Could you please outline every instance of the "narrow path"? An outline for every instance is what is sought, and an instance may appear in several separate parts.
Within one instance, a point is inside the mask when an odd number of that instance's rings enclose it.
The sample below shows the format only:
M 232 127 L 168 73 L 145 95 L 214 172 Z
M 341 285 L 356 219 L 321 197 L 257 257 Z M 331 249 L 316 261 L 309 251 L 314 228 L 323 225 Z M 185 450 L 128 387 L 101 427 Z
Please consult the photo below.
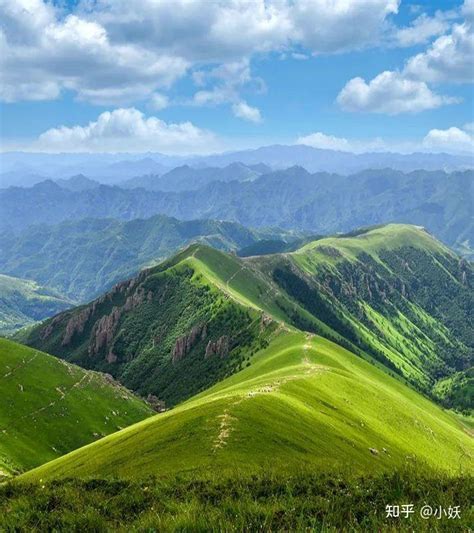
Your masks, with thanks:
M 5 378 L 9 377 L 15 373 L 18 370 L 27 366 L 34 360 L 35 360 L 39 353 L 35 353 L 28 361 L 23 360 L 20 364 L 13 368 L 1 377 L 1 378 Z
M 46 405 L 32 411 L 15 419 L 15 423 L 18 421 L 33 417 L 38 414 L 50 409 L 56 405 L 58 401 L 62 401 L 70 394 L 73 389 L 80 387 L 85 380 L 88 379 L 90 384 L 92 380 L 92 374 L 86 371 L 79 381 L 75 382 L 70 388 L 64 391 L 59 387 L 55 388 L 59 395 L 57 399 L 52 401 Z M 0 428 L 0 432 L 6 433 L 13 424 L 9 424 L 7 427 Z

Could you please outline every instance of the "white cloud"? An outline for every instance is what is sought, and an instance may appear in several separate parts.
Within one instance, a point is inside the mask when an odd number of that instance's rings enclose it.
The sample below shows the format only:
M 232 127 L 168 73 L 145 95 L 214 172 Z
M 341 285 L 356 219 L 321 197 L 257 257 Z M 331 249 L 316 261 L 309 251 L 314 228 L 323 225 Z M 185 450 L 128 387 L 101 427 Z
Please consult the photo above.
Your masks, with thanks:
M 456 103 L 457 99 L 436 94 L 424 82 L 407 79 L 400 73 L 386 70 L 367 83 L 364 79 L 357 77 L 350 80 L 341 91 L 337 98 L 338 104 L 347 111 L 361 111 L 387 114 L 392 115 L 409 112 L 414 113 L 439 107 L 442 105 Z
M 167 108 L 169 105 L 169 99 L 166 95 L 159 93 L 155 93 L 151 96 L 150 103 L 150 107 L 153 109 L 158 111 Z
M 416 55 L 408 60 L 405 70 L 407 76 L 429 82 L 467 82 L 472 83 L 474 79 L 474 35 L 470 23 L 454 24 L 450 34 L 441 36 L 424 52 Z
M 317 148 L 357 153 L 378 152 L 393 152 L 402 153 L 425 152 L 470 153 L 474 156 L 474 123 L 469 123 L 461 127 L 452 127 L 444 130 L 438 129 L 432 129 L 422 139 L 402 140 L 388 140 L 380 138 L 364 139 L 345 138 L 326 134 L 322 132 L 318 132 L 298 137 L 294 144 L 301 144 Z
M 101 24 L 71 14 L 61 19 L 50 3 L 46 5 L 37 0 L 0 0 L 0 17 L 7 15 L 7 24 L 2 25 L 0 31 L 0 65 L 2 72 L 0 87 L 0 98 L 8 102 L 24 99 L 33 100 L 56 98 L 63 89 L 73 90 L 82 99 L 100 104 L 133 100 L 150 94 L 156 87 L 167 87 L 186 72 L 187 64 L 183 58 L 164 53 L 159 55 L 130 44 L 112 44 L 107 31 Z
M 232 105 L 232 110 L 235 115 L 236 116 L 245 120 L 256 123 L 260 123 L 262 120 L 261 114 L 258 108 L 253 107 L 249 105 L 244 101 L 242 101 Z
M 352 144 L 346 138 L 329 135 L 325 134 L 321 132 L 317 132 L 304 136 L 302 136 L 297 139 L 296 144 L 301 144 L 314 147 L 316 148 L 343 151 L 352 151 Z
M 85 126 L 61 127 L 50 129 L 41 134 L 37 140 L 31 145 L 29 149 L 53 152 L 139 152 L 154 151 L 174 154 L 209 153 L 219 148 L 220 144 L 218 139 L 211 132 L 198 128 L 189 122 L 185 122 L 176 124 L 164 122 L 156 117 L 145 117 L 143 113 L 134 108 L 120 108 L 110 112 L 105 112 L 99 115 L 96 121 L 91 122 Z
M 202 89 L 196 92 L 191 101 L 186 102 L 191 105 L 204 106 L 208 105 L 213 106 L 224 104 L 231 104 L 231 108 L 234 115 L 239 118 L 252 122 L 257 123 L 261 122 L 262 118 L 260 112 L 257 108 L 251 106 L 240 98 L 240 93 L 243 87 L 247 88 L 252 87 L 255 92 L 263 92 L 266 88 L 262 80 L 258 78 L 253 78 L 250 71 L 250 65 L 248 60 L 243 60 L 237 62 L 225 63 L 208 71 L 198 71 L 193 74 L 193 78 L 199 87 L 205 87 L 209 84 L 215 84 L 211 87 Z
M 460 152 L 467 152 L 474 155 L 474 134 L 472 128 L 472 124 L 466 124 L 463 128 L 453 127 L 444 130 L 438 129 L 434 129 L 430 130 L 423 140 L 423 146 L 428 149 L 435 151 Z
M 325 53 L 334 53 L 362 48 L 380 41 L 387 27 L 386 22 L 387 17 L 398 12 L 400 0 L 299 0 L 293 4 L 289 11 L 289 16 L 292 22 L 293 28 L 292 40 L 300 43 L 316 54 Z
M 396 29 L 394 37 L 396 42 L 399 46 L 406 47 L 428 42 L 430 38 L 441 35 L 449 29 L 449 19 L 451 15 L 441 11 L 437 11 L 433 17 L 423 14 L 418 17 L 407 27 Z
M 385 151 L 390 150 L 390 145 L 381 138 L 367 139 L 350 139 L 326 134 L 322 132 L 317 132 L 298 137 L 295 144 L 302 144 L 316 148 L 357 153 L 362 153 L 376 151 Z M 397 145 L 397 149 L 403 149 L 401 145 Z
M 398 10 L 399 0 L 255 0 L 93 0 L 83 0 L 68 15 L 54 3 L 37 0 L 0 0 L 0 57 L 2 73 L 0 96 L 4 101 L 54 99 L 64 90 L 73 91 L 80 99 L 99 104 L 118 104 L 148 98 L 158 90 L 168 87 L 188 72 L 191 67 L 218 64 L 230 65 L 248 63 L 255 54 L 276 51 L 308 49 L 311 53 L 332 53 L 360 48 L 376 42 L 385 30 L 386 19 Z M 226 98 L 231 105 L 237 100 Z M 236 90 L 243 85 L 233 84 Z M 224 90 L 221 85 L 216 95 Z
M 461 10 L 463 15 L 467 21 L 474 21 L 474 0 L 465 0 Z

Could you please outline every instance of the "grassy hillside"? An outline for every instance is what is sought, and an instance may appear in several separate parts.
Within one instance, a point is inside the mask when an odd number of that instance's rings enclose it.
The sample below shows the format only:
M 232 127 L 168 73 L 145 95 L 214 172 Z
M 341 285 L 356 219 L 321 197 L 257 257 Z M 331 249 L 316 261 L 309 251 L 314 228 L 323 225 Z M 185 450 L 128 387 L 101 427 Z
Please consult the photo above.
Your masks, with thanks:
M 331 472 L 350 469 L 353 473 L 389 471 L 407 466 L 459 474 L 472 468 L 473 444 L 470 436 L 458 420 L 412 390 L 341 347 L 323 338 L 297 332 L 274 332 L 269 346 L 255 354 L 250 366 L 170 411 L 150 418 L 38 468 L 22 476 L 23 481 L 70 477 L 103 477 L 116 476 L 129 479 L 187 471 L 217 471 L 228 474 L 274 470 L 281 473 L 304 467 Z
M 432 393 L 448 405 L 466 409 L 472 408 L 472 380 L 464 379 L 456 394 L 437 394 L 441 390 L 434 384 L 460 372 L 465 373 L 473 364 L 474 342 L 474 318 L 471 311 L 474 306 L 474 272 L 471 264 L 455 255 L 421 228 L 394 224 L 338 237 L 321 239 L 306 245 L 292 254 L 279 255 L 250 259 L 251 264 L 272 277 L 279 287 L 296 300 L 316 317 L 330 325 L 343 336 L 427 393 Z
M 0 477 L 26 470 L 53 459 L 149 416 L 153 411 L 142 401 L 131 394 L 127 389 L 103 375 L 80 368 L 43 353 L 5 339 L 0 339 Z
M 287 232 L 280 230 L 250 230 L 236 223 L 208 220 L 181 221 L 165 216 L 157 215 L 147 219 L 138 219 L 127 222 L 115 219 L 89 219 L 65 222 L 51 226 L 43 225 L 30 227 L 18 235 L 8 231 L 0 235 L 0 246 L 2 253 L 0 260 L 0 271 L 6 274 L 34 280 L 41 284 L 52 287 L 79 303 L 93 298 L 108 290 L 116 283 L 136 274 L 139 270 L 157 263 L 191 242 L 198 241 L 222 250 L 233 251 L 250 245 L 263 238 L 281 238 L 284 242 L 294 240 L 300 235 L 296 232 Z
M 472 308 L 474 303 L 472 266 L 452 253 L 422 229 L 413 226 L 390 225 L 354 233 L 350 236 L 316 240 L 291 253 L 241 259 L 202 245 L 193 245 L 162 264 L 143 272 L 135 279 L 119 284 L 109 293 L 85 306 L 63 313 L 21 336 L 26 343 L 84 366 L 109 372 L 142 394 L 152 393 L 171 406 L 204 389 L 247 364 L 248 358 L 279 323 L 325 336 L 364 358 L 407 380 L 414 386 L 451 406 L 469 410 L 472 396 L 472 380 L 457 380 L 456 394 L 442 393 L 436 383 L 471 368 L 474 345 Z
M 44 319 L 57 313 L 73 305 L 72 301 L 53 290 L 39 285 L 34 281 L 12 277 L 0 274 L 0 334 L 7 334 L 25 326 Z

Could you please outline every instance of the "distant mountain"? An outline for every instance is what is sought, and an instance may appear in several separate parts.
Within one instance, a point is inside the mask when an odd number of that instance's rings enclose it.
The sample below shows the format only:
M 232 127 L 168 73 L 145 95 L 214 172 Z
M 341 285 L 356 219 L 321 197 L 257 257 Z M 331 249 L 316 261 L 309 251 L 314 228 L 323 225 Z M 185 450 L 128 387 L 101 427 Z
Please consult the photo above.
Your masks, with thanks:
M 20 328 L 38 321 L 42 320 L 74 305 L 73 301 L 61 295 L 55 290 L 41 286 L 35 282 L 30 280 L 17 278 L 0 274 L 0 335 L 10 333 Z
M 100 184 L 99 182 L 92 180 L 81 174 L 65 179 L 59 179 L 55 181 L 59 186 L 63 188 L 74 192 L 78 192 L 98 187 Z
M 301 237 L 299 233 L 274 230 L 250 230 L 236 223 L 207 220 L 182 221 L 162 215 L 157 215 L 148 219 L 139 219 L 128 222 L 110 219 L 85 219 L 78 221 L 70 221 L 51 226 L 44 225 L 31 227 L 17 235 L 7 232 L 0 233 L 0 272 L 35 280 L 39 283 L 52 287 L 76 301 L 86 301 L 109 289 L 112 285 L 136 273 L 142 268 L 162 260 L 191 242 L 199 241 L 227 251 L 235 251 L 265 238 L 278 238 L 287 244 Z M 55 191 L 57 186 L 45 183 Z
M 170 159 L 170 165 L 160 161 L 169 159 L 165 156 L 152 157 L 146 154 L 97 154 L 65 153 L 59 154 L 37 153 L 11 153 L 0 153 L 0 187 L 17 186 L 30 186 L 45 179 L 67 179 L 72 176 L 82 174 L 101 183 L 114 183 L 145 174 L 161 174 L 181 163 L 180 159 Z
M 251 227 L 278 227 L 301 230 L 314 234 L 327 234 L 350 231 L 354 227 L 391 222 L 411 223 L 424 226 L 442 240 L 468 257 L 473 256 L 474 230 L 473 210 L 474 194 L 474 170 L 449 173 L 441 171 L 415 171 L 407 174 L 390 169 L 364 171 L 350 176 L 324 173 L 311 174 L 300 166 L 265 174 L 252 181 L 213 182 L 197 190 L 178 192 L 155 192 L 138 189 L 129 190 L 102 185 L 94 189 L 77 192 L 66 191 L 50 180 L 28 189 L 11 188 L 0 191 L 0 210 L 4 215 L 0 221 L 0 229 L 16 233 L 32 224 L 45 223 L 49 224 L 89 217 L 101 218 L 110 217 L 128 220 L 147 217 L 160 213 L 184 220 L 206 218 L 233 221 Z
M 223 168 L 215 167 L 194 168 L 187 165 L 177 167 L 161 176 L 152 175 L 136 177 L 119 184 L 121 187 L 128 188 L 142 187 L 148 190 L 155 191 L 176 192 L 199 189 L 215 181 L 229 182 L 234 180 L 239 181 L 250 181 L 254 180 L 264 172 L 268 172 L 268 167 L 264 165 L 255 165 L 251 167 L 238 163 L 232 163 Z
M 369 169 L 379 169 L 390 168 L 406 172 L 423 169 L 428 170 L 461 170 L 474 167 L 474 155 L 454 155 L 443 153 L 421 153 L 403 154 L 387 152 L 380 152 L 357 154 L 347 152 L 315 148 L 304 145 L 272 145 L 250 150 L 200 157 L 190 161 L 191 164 L 199 163 L 211 166 L 225 166 L 234 161 L 239 161 L 247 165 L 262 163 L 276 169 L 287 168 L 294 165 L 303 167 L 310 172 L 326 172 L 342 174 L 350 174 Z
M 154 411 L 143 401 L 108 376 L 94 372 L 84 370 L 74 365 L 65 363 L 52 356 L 5 339 L 0 339 L 0 374 L 2 380 L 0 410 L 0 483 L 6 477 L 30 469 L 152 415 Z
M 225 167 L 233 163 L 241 163 L 258 172 L 265 173 L 259 166 L 263 165 L 272 169 L 283 169 L 295 165 L 304 167 L 310 172 L 328 172 L 346 175 L 372 168 L 376 169 L 391 168 L 405 172 L 422 169 L 451 171 L 474 168 L 474 157 L 470 155 L 455 155 L 440 153 L 417 153 L 409 154 L 387 153 L 373 153 L 357 154 L 333 150 L 319 149 L 303 145 L 273 145 L 255 149 L 205 156 L 170 156 L 158 153 L 135 154 L 119 153 L 64 153 L 58 154 L 11 152 L 0 154 L 0 187 L 15 186 L 29 186 L 43 179 L 64 179 L 78 174 L 82 174 L 101 183 L 116 183 L 139 176 L 150 175 L 161 175 L 176 167 L 187 165 L 195 168 L 214 167 Z

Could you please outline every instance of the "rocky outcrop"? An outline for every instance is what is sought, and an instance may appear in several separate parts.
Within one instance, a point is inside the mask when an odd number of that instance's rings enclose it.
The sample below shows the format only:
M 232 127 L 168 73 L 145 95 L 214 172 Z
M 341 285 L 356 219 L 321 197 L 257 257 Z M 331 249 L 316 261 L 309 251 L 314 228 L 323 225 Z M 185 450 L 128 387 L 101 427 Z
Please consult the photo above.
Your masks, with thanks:
M 216 356 L 225 357 L 229 354 L 230 342 L 228 335 L 224 335 L 220 337 L 215 341 L 209 341 L 206 348 L 205 357 L 207 358 L 212 356 Z
M 207 328 L 206 324 L 200 324 L 194 326 L 189 333 L 185 335 L 178 338 L 175 343 L 172 353 L 172 362 L 175 363 L 180 360 L 191 351 L 192 348 L 196 345 L 199 340 L 205 340 L 207 336 Z
M 89 306 L 78 313 L 73 315 L 69 320 L 67 324 L 65 329 L 65 333 L 62 342 L 62 346 L 68 346 L 74 336 L 77 332 L 79 334 L 83 332 L 86 324 L 93 312 L 94 308 L 93 306 Z
M 54 330 L 57 324 L 62 320 L 63 316 L 62 314 L 54 317 L 42 331 L 41 330 L 40 336 L 41 340 L 46 340 L 51 334 Z
M 260 321 L 260 331 L 262 331 L 264 330 L 273 323 L 273 318 L 265 313 L 262 313 Z
M 146 401 L 156 412 L 162 412 L 166 411 L 166 409 L 165 402 L 161 400 L 156 396 L 151 394 L 148 394 Z
M 104 348 L 108 347 L 111 345 L 116 328 L 120 320 L 122 313 L 122 309 L 118 307 L 114 306 L 110 314 L 104 316 L 95 323 L 93 329 L 89 346 L 89 355 L 96 355 Z

